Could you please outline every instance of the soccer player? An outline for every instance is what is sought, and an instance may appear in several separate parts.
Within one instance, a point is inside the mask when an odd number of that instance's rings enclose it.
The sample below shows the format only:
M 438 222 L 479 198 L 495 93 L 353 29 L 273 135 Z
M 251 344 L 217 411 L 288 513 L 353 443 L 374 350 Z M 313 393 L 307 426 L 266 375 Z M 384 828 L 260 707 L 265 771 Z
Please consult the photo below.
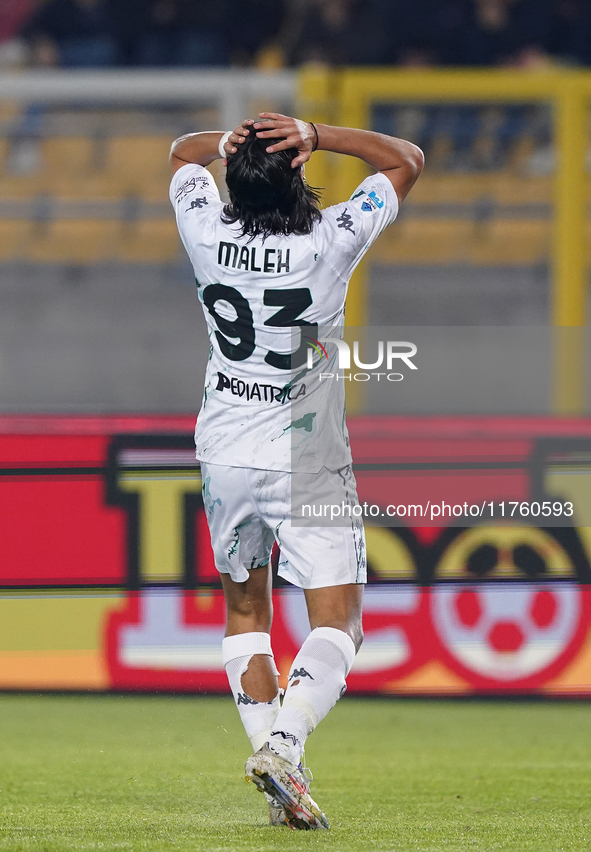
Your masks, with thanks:
M 383 229 L 395 220 L 399 206 L 423 170 L 423 153 L 410 142 L 374 132 L 309 123 L 280 114 L 263 112 L 230 132 L 201 132 L 181 137 L 173 143 L 171 197 L 181 238 L 194 268 L 199 296 L 207 320 L 210 348 L 203 401 L 196 427 L 196 454 L 201 463 L 204 503 L 228 612 L 223 658 L 233 696 L 254 752 L 246 764 L 246 777 L 268 796 L 271 823 L 304 830 L 328 828 L 328 820 L 309 794 L 309 783 L 301 762 L 306 738 L 333 707 L 346 688 L 346 679 L 362 640 L 361 604 L 366 572 L 363 526 L 357 518 L 340 527 L 295 527 L 291 519 L 292 449 L 320 436 L 301 472 L 313 491 L 320 482 L 349 503 L 357 501 L 344 417 L 321 419 L 313 404 L 317 385 L 301 369 L 308 361 L 306 340 L 316 340 L 319 325 L 342 331 L 348 282 L 354 268 Z M 274 541 L 280 548 L 279 575 L 304 590 L 311 630 L 293 663 L 282 703 L 270 639 L 272 615 L 270 555 Z M 318 194 L 305 183 L 303 166 L 316 149 L 359 157 L 377 172 L 363 181 L 350 199 L 321 211 Z M 206 167 L 219 157 L 226 160 L 229 203 L 224 204 Z M 302 336 L 299 345 L 292 344 L 294 329 Z M 306 413 L 294 419 L 292 407 Z

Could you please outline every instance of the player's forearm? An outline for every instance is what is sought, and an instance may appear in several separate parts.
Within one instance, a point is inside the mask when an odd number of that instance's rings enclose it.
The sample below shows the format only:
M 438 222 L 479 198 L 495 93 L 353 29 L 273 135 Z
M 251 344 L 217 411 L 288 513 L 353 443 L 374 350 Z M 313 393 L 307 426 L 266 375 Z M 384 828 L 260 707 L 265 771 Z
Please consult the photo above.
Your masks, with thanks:
M 318 124 L 316 128 L 318 133 L 318 149 L 359 157 L 371 167 L 379 171 L 386 171 L 403 167 L 413 169 L 420 173 L 424 162 L 422 151 L 412 143 L 405 140 L 372 131 Z
M 222 131 L 206 131 L 208 132 L 191 133 L 179 138 L 172 144 L 170 156 L 171 161 L 175 158 L 183 162 L 196 164 L 206 166 L 210 164 L 215 160 L 221 158 L 218 148 L 221 139 L 224 134 Z

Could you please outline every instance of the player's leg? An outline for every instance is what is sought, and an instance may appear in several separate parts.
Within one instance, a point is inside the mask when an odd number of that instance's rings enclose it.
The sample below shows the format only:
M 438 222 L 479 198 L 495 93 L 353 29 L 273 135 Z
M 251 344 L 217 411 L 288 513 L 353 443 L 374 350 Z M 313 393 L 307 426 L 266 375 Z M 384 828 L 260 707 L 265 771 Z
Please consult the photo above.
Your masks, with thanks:
M 226 635 L 223 641 L 223 661 L 236 706 L 253 749 L 257 750 L 267 740 L 280 704 L 277 673 L 270 642 L 272 611 L 270 557 L 274 540 L 273 531 L 261 520 L 253 494 L 253 479 L 256 486 L 263 473 L 241 468 L 202 463 L 203 497 L 216 565 L 223 585 L 227 611 Z M 270 823 L 274 825 L 286 825 L 286 815 L 281 804 L 268 795 Z
M 226 630 L 223 645 L 224 660 L 238 659 L 242 660 L 243 654 L 234 658 L 234 649 L 238 652 L 247 647 L 252 649 L 248 661 L 242 661 L 239 686 L 241 695 L 259 703 L 271 702 L 278 694 L 277 672 L 270 649 L 270 632 L 272 619 L 271 574 L 270 565 L 250 570 L 247 581 L 241 583 L 233 581 L 227 574 L 221 576 L 227 610 Z
M 271 794 L 284 806 L 289 824 L 293 827 L 303 829 L 328 828 L 328 821 L 310 794 L 308 781 L 301 767 L 304 745 L 308 736 L 333 707 L 346 688 L 346 678 L 362 640 L 361 615 L 362 584 L 346 584 L 338 586 L 305 590 L 310 623 L 312 631 L 304 642 L 291 667 L 286 694 L 267 743 L 246 762 L 246 776 L 260 788 Z
M 311 632 L 304 642 L 291 667 L 285 697 L 269 740 L 270 749 L 295 764 L 299 763 L 306 739 L 332 708 L 346 689 L 346 679 L 363 638 L 361 613 L 363 585 L 355 583 L 304 590 L 308 609 Z
M 222 644 L 223 660 L 231 689 L 244 727 L 254 750 L 258 749 L 268 738 L 279 708 L 279 691 L 276 668 L 271 648 L 270 631 L 272 618 L 271 577 L 270 565 L 250 570 L 247 581 L 240 583 L 236 582 L 227 574 L 221 574 L 227 610 L 226 635 Z
M 362 524 L 354 517 L 346 528 L 293 528 L 290 518 L 291 486 L 289 475 L 277 478 L 274 489 L 266 489 L 258 510 L 275 532 L 282 554 L 279 566 L 280 575 L 305 591 L 312 630 L 291 667 L 287 692 L 267 743 L 246 762 L 246 776 L 262 790 L 273 795 L 283 804 L 290 826 L 298 828 L 328 828 L 328 821 L 310 795 L 308 781 L 299 765 L 306 738 L 334 705 L 344 690 L 345 680 L 362 639 L 361 626 L 362 585 L 365 581 L 365 548 Z M 343 498 L 356 498 L 352 473 L 327 471 L 324 478 L 336 480 L 335 487 L 343 492 Z
M 203 499 L 213 547 L 216 567 L 220 574 L 226 602 L 227 616 L 226 636 L 223 641 L 223 660 L 234 698 L 247 733 L 254 747 L 258 748 L 265 740 L 279 705 L 277 674 L 270 643 L 270 632 L 272 616 L 270 557 L 274 536 L 261 521 L 252 497 L 252 488 L 247 469 L 202 463 Z
M 280 695 L 277 679 L 277 671 L 272 653 L 269 633 L 272 619 L 271 571 L 269 566 L 252 569 L 246 582 L 236 583 L 227 575 L 221 574 L 227 610 L 226 636 L 223 641 L 223 659 L 229 682 L 243 724 L 255 753 L 268 740 L 280 706 Z M 281 803 L 271 795 L 267 795 L 270 824 L 278 826 L 287 825 L 287 816 Z
M 328 627 L 342 631 L 348 634 L 353 642 L 357 653 L 363 641 L 362 618 L 362 602 L 364 583 L 351 583 L 342 585 L 308 589 L 304 590 L 311 630 L 323 627 Z
M 286 694 L 269 745 L 295 764 L 307 737 L 332 708 L 346 688 L 346 679 L 362 641 L 362 594 L 367 572 L 364 529 L 358 513 L 351 511 L 350 516 L 340 520 L 340 525 L 330 524 L 324 527 L 283 525 L 280 529 L 282 556 L 278 572 L 286 579 L 304 589 L 311 630 L 294 661 L 290 670 Z M 335 471 L 324 469 L 315 475 L 297 474 L 296 493 L 318 493 L 327 497 L 327 502 L 352 507 L 358 505 L 355 481 L 351 466 Z

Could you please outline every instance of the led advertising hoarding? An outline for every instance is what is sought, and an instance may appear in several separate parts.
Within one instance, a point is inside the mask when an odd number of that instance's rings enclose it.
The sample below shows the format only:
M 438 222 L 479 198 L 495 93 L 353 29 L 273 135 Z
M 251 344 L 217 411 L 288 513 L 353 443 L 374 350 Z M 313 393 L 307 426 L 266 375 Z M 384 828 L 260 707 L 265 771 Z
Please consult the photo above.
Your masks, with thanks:
M 365 640 L 348 681 L 348 692 L 418 694 L 525 693 L 591 696 L 591 520 L 591 423 L 587 420 L 513 417 L 386 417 L 351 418 L 349 425 L 358 489 L 366 525 L 369 577 L 364 610 Z M 0 689 L 226 691 L 227 684 L 220 660 L 225 615 L 202 503 L 200 471 L 194 459 L 191 416 L 134 417 L 4 417 L 0 419 L 0 511 L 2 517 L 0 599 Z M 275 655 L 283 676 L 309 630 L 302 593 L 276 579 L 273 641 Z

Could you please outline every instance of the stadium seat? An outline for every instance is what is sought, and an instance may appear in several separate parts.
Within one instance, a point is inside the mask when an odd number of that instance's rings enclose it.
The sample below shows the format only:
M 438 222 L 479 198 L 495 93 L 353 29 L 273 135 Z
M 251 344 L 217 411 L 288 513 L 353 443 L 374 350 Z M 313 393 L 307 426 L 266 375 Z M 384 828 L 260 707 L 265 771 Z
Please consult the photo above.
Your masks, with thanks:
M 80 219 L 56 219 L 34 234 L 29 253 L 30 260 L 41 262 L 60 262 L 73 263 L 95 262 L 114 258 L 117 252 L 120 224 L 118 220 Z
M 465 254 L 473 236 L 473 224 L 469 219 L 417 218 L 405 217 L 396 226 L 382 235 L 371 254 L 372 259 L 385 263 L 414 263 L 429 264 L 455 262 L 459 254 Z
M 515 172 L 509 169 L 499 171 L 457 174 L 452 172 L 424 173 L 415 186 L 407 204 L 418 205 L 473 203 L 485 198 L 499 204 L 537 204 L 552 203 L 552 177 L 524 177 L 521 173 L 518 177 Z
M 54 172 L 50 175 L 44 175 L 41 182 L 47 193 L 58 198 L 89 202 L 107 200 L 118 200 L 126 196 L 128 191 L 124 182 L 120 176 L 107 174 L 101 171 L 78 176 L 64 172 Z
M 110 139 L 107 148 L 105 170 L 106 174 L 118 176 L 127 189 L 132 189 L 143 197 L 145 193 L 153 190 L 154 185 L 167 187 L 170 174 L 168 160 L 171 142 L 170 136 L 164 134 L 156 136 L 126 136 L 114 137 Z
M 369 255 L 372 261 L 387 264 L 414 264 L 423 265 L 452 263 L 456 264 L 497 265 L 508 264 L 529 265 L 548 261 L 552 224 L 547 220 L 526 218 L 522 219 L 494 218 L 481 223 L 469 218 L 443 218 L 407 217 L 390 230 L 384 232 Z
M 487 226 L 487 240 L 490 245 L 485 245 L 484 241 L 474 246 L 472 256 L 476 263 L 480 262 L 494 264 L 502 263 L 517 266 L 531 265 L 548 262 L 552 235 L 552 226 L 549 220 L 499 218 L 491 221 Z
M 69 136 L 59 137 L 44 138 L 41 143 L 41 159 L 43 171 L 50 174 L 54 173 L 76 175 L 87 174 L 93 170 L 93 140 L 87 136 Z
M 5 169 L 8 154 L 10 147 L 9 141 L 7 137 L 0 137 L 0 175 Z
M 0 174 L 0 198 L 6 201 L 14 201 L 21 202 L 42 195 L 46 194 L 46 182 L 40 172 L 35 174 L 17 175 Z
M 32 230 L 31 222 L 27 219 L 0 219 L 0 260 L 4 261 L 13 260 L 19 260 L 26 257 L 31 238 Z

